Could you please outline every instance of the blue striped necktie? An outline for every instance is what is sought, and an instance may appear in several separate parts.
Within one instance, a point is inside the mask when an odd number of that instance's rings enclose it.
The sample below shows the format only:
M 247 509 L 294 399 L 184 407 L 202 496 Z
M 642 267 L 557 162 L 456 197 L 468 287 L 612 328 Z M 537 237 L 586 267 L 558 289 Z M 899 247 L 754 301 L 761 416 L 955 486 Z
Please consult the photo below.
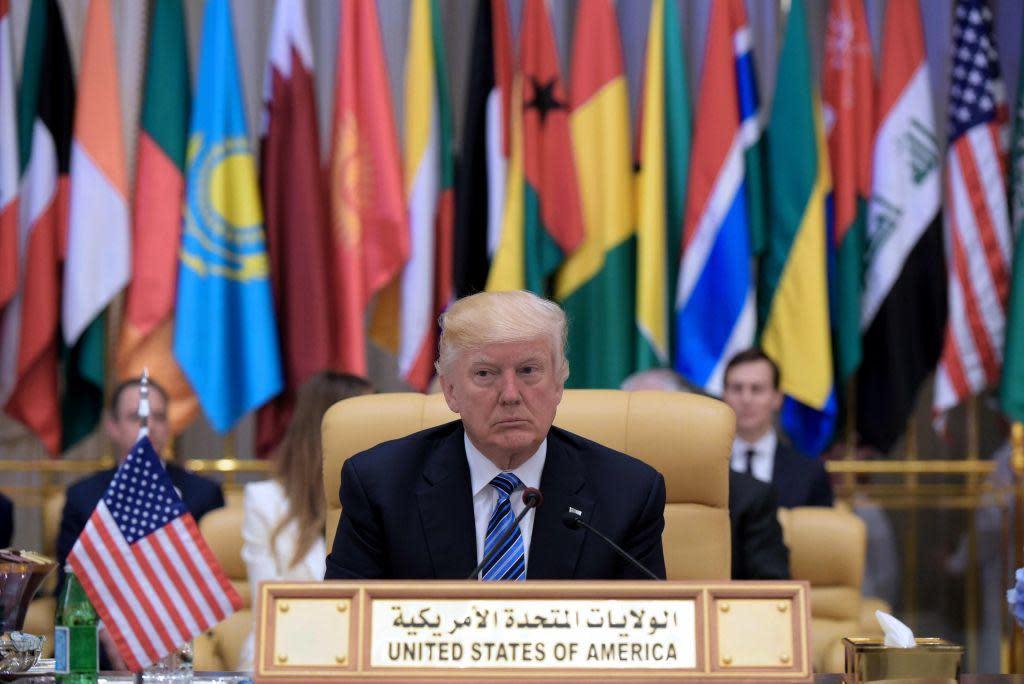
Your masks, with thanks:
M 483 569 L 480 576 L 484 581 L 497 580 L 524 580 L 526 573 L 526 567 L 523 538 L 518 525 L 514 526 L 514 517 L 510 501 L 510 494 L 524 485 L 514 473 L 500 473 L 489 483 L 498 492 L 498 501 L 489 521 L 485 537 L 484 548 L 485 558 L 495 546 L 501 542 L 501 548 L 495 552 Z M 505 539 L 506 531 L 513 529 L 511 534 Z

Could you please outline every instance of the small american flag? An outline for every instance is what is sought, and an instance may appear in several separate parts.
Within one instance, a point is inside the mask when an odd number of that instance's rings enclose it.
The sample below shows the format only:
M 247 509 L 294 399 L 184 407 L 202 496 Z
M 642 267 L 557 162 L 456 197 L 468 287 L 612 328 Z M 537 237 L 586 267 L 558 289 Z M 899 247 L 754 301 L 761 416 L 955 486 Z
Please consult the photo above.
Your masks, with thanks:
M 241 601 L 200 534 L 194 520 L 177 493 L 148 437 L 141 437 L 120 467 L 67 558 L 131 670 L 137 671 L 155 662 L 198 634 L 213 626 L 241 607 Z
M 948 278 L 948 319 L 943 351 L 937 374 L 933 409 L 941 427 L 943 412 L 998 381 L 1002 364 L 1006 306 L 1009 290 L 1012 245 L 1007 208 L 1005 174 L 1007 142 L 1005 126 L 1008 114 L 994 37 L 991 11 L 982 0 L 957 0 L 955 12 L 953 57 L 949 109 L 949 144 L 945 177 Z

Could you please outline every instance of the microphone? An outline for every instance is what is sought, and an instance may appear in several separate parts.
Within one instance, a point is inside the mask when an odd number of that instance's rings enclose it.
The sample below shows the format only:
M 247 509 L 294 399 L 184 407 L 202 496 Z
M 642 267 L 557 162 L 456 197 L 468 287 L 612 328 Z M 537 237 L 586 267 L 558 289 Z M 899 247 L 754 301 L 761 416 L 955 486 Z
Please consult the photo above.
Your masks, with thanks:
M 562 518 L 563 523 L 567 528 L 575 530 L 584 528 L 592 532 L 614 549 L 619 555 L 641 570 L 647 576 L 651 579 L 657 580 L 660 579 L 634 557 L 619 546 L 604 534 L 582 519 L 582 514 L 570 507 L 565 513 Z
M 528 487 L 523 490 L 522 499 L 524 506 L 523 510 L 515 518 L 513 525 L 508 528 L 499 540 L 492 548 L 490 553 L 485 553 L 483 558 L 467 578 L 467 580 L 476 580 L 486 564 L 490 562 L 497 551 L 501 549 L 518 527 L 521 520 L 530 510 L 537 508 L 543 503 L 543 496 L 538 489 L 532 487 Z

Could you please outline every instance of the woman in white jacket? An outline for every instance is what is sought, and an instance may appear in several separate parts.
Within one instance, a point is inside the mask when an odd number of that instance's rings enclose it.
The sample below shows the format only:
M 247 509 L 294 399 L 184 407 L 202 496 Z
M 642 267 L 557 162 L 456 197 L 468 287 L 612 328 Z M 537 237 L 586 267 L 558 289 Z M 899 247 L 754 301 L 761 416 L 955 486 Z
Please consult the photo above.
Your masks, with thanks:
M 374 392 L 370 381 L 357 376 L 326 371 L 313 375 L 299 390 L 291 422 L 274 456 L 276 468 L 274 478 L 245 485 L 242 559 L 246 564 L 252 597 L 257 597 L 260 582 L 270 580 L 322 580 L 325 572 L 326 549 L 323 533 L 325 514 L 322 473 L 321 421 L 328 408 L 342 399 Z M 241 651 L 238 670 L 253 670 L 254 637 L 251 632 Z

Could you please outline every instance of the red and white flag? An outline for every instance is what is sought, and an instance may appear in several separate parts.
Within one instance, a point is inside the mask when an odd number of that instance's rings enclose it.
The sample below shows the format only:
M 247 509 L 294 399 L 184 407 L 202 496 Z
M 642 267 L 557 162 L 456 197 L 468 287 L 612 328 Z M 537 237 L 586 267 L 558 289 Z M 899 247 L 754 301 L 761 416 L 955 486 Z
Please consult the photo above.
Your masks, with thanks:
M 16 90 L 12 34 L 9 0 L 0 0 L 0 311 L 8 303 L 15 293 L 18 283 L 19 261 L 18 248 L 17 193 L 19 164 L 17 139 Z
M 147 436 L 140 439 L 120 466 L 67 559 L 131 670 L 139 671 L 240 609 L 242 602 L 200 534 L 194 520 L 183 503 Z
M 949 144 L 945 174 L 945 218 L 948 272 L 948 318 L 943 350 L 937 373 L 933 410 L 940 422 L 945 411 L 999 381 L 1002 363 L 1006 308 L 1009 290 L 1012 247 L 1006 196 L 1005 168 L 1007 148 L 1006 125 L 1008 115 L 989 7 L 981 0 L 959 0 L 956 5 L 953 33 L 954 40 L 949 109 Z

